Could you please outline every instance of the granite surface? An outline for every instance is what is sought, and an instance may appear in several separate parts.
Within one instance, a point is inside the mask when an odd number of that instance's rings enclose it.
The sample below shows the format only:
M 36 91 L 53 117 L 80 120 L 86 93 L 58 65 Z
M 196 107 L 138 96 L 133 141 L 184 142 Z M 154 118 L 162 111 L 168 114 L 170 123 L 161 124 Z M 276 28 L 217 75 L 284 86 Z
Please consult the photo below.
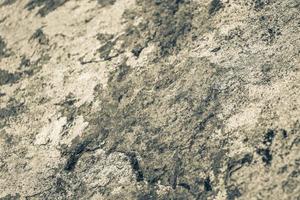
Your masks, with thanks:
M 0 0 L 0 200 L 31 199 L 159 200 L 184 199 L 213 200 L 232 200 L 236 199 L 255 200 L 300 200 L 300 0 L 294 0 L 17 0 Z

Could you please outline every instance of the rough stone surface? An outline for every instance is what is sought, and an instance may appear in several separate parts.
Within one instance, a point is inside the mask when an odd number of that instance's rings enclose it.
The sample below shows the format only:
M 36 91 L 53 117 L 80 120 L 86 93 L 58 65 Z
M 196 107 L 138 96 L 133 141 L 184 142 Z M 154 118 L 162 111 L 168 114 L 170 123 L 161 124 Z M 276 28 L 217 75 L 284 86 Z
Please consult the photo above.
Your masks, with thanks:
M 98 200 L 133 199 L 141 200 L 170 199 L 227 200 L 240 199 L 269 199 L 300 200 L 300 39 L 300 2 L 296 0 L 124 0 L 3 0 L 0 4 L 0 199 L 94 199 Z

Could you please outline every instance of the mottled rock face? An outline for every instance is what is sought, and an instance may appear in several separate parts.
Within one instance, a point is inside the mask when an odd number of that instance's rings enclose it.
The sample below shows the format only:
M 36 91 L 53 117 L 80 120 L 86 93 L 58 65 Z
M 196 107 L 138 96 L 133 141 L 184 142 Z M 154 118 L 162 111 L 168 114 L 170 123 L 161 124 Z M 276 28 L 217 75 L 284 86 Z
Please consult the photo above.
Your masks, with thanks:
M 300 76 L 299 72 L 300 54 L 299 16 L 300 5 L 297 0 L 276 1 L 268 0 L 229 1 L 219 0 L 101 0 L 79 1 L 45 0 L 29 0 L 19 1 L 5 0 L 0 7 L 0 199 L 204 199 L 300 199 L 300 123 L 299 96 Z

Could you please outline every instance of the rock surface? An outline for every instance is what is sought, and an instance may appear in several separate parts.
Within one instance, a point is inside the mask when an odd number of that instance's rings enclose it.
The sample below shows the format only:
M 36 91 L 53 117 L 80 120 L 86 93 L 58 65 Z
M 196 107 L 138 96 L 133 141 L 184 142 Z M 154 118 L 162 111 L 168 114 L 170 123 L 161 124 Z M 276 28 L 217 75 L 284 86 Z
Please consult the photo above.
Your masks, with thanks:
M 300 0 L 65 0 L 64 0 L 2 0 L 0 4 L 0 199 L 136 199 L 140 200 L 163 199 L 276 199 L 289 200 L 300 199 L 300 30 Z

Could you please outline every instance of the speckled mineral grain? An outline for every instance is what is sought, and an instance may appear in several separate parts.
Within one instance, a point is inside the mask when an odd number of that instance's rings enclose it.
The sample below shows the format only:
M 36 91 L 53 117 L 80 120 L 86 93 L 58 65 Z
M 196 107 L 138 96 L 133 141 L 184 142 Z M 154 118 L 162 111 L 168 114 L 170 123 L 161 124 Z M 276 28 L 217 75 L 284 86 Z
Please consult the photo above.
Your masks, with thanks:
M 154 200 L 207 200 L 239 199 L 248 200 L 300 200 L 300 0 L 0 0 L 0 200 L 34 199 Z

